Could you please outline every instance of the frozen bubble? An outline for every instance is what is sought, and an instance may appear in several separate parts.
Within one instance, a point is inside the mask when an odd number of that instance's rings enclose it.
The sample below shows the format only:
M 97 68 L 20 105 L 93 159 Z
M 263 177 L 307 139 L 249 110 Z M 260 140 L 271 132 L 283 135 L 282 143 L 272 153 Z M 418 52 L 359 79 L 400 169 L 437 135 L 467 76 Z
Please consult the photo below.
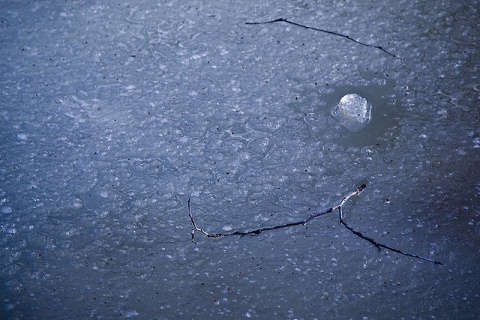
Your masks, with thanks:
M 338 104 L 334 106 L 332 110 L 332 114 L 336 119 L 340 121 L 342 125 L 346 127 L 349 131 L 354 132 L 358 131 L 365 127 L 369 123 L 371 119 L 371 110 L 372 106 L 366 99 L 356 94 L 348 94 L 343 96 Z

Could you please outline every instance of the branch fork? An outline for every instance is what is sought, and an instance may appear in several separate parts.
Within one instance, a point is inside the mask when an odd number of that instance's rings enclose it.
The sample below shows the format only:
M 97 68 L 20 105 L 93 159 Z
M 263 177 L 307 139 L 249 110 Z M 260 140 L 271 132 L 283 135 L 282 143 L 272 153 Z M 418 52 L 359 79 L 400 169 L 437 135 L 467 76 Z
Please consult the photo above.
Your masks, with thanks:
M 294 222 L 272 226 L 262 227 L 246 231 L 237 231 L 222 233 L 210 233 L 199 227 L 198 226 L 194 218 L 192 211 L 191 198 L 188 199 L 188 213 L 193 227 L 191 233 L 192 242 L 196 243 L 195 236 L 195 232 L 197 231 L 210 238 L 218 238 L 232 236 L 257 235 L 263 232 L 292 227 L 300 225 L 305 225 L 314 219 L 324 215 L 338 210 L 340 224 L 356 236 L 370 243 L 380 250 L 383 249 L 389 250 L 402 255 L 411 257 L 429 262 L 440 265 L 444 264 L 436 260 L 410 253 L 404 252 L 398 249 L 382 244 L 358 231 L 352 228 L 345 220 L 343 214 L 343 208 L 347 201 L 354 196 L 360 194 L 367 186 L 363 184 L 345 196 L 338 204 L 323 211 L 312 214 L 306 219 Z

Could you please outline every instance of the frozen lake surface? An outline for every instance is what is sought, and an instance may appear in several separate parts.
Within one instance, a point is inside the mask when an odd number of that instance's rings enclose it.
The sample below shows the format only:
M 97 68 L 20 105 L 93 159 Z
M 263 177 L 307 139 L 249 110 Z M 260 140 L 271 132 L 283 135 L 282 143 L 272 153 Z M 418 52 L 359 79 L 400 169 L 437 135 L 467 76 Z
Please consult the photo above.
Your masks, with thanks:
M 5 1 L 0 3 L 0 138 L 0 209 L 1 319 L 243 319 L 475 319 L 480 313 L 480 242 L 479 1 L 276 1 L 265 5 L 254 1 L 118 1 L 92 5 L 92 1 Z M 190 197 L 198 225 L 210 232 L 231 232 L 299 220 L 333 205 L 363 182 L 369 187 L 345 205 L 345 217 L 352 227 L 388 246 L 444 262 L 443 266 L 377 249 L 341 226 L 335 213 L 321 217 L 304 226 L 266 232 L 259 235 L 214 239 L 196 235 L 197 244 L 191 243 L 187 202 Z M 372 104 L 371 121 L 360 131 L 350 132 L 330 112 L 349 93 L 356 93 Z M 281 18 L 346 35 L 368 47 L 341 37 L 285 23 L 250 25 L 244 23 Z M 374 48 L 380 46 L 395 56 Z

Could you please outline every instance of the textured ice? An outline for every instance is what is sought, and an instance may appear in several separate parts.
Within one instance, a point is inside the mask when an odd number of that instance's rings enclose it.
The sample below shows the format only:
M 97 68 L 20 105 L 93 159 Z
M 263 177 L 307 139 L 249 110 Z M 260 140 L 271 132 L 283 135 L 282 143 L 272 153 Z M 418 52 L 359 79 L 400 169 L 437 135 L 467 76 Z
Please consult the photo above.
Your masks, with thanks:
M 344 126 L 349 130 L 353 132 L 359 131 L 363 128 L 370 122 L 371 118 L 371 113 L 372 105 L 364 98 L 356 94 L 348 94 L 343 96 L 338 104 L 333 107 L 332 113 L 341 123 Z
M 480 272 L 480 173 L 480 153 L 478 57 L 479 48 L 478 9 L 471 1 L 286 1 L 102 1 L 3 1 L 0 5 L 0 261 L 1 276 L 0 319 L 213 319 L 217 318 L 288 319 L 475 319 L 480 313 L 478 276 Z M 355 229 L 385 244 L 443 261 L 443 267 L 381 251 L 343 229 L 333 213 L 308 225 L 248 237 L 214 239 L 197 236 L 197 246 L 191 243 L 186 201 L 191 198 L 199 225 L 210 232 L 245 230 L 297 220 L 331 205 L 364 181 L 369 187 L 345 206 L 345 216 Z M 351 135 L 330 112 L 333 106 L 352 92 L 372 103 L 371 122 Z M 363 42 L 384 47 L 398 58 L 341 38 L 285 24 L 245 25 L 247 21 L 269 20 L 281 17 L 303 24 L 342 33 Z

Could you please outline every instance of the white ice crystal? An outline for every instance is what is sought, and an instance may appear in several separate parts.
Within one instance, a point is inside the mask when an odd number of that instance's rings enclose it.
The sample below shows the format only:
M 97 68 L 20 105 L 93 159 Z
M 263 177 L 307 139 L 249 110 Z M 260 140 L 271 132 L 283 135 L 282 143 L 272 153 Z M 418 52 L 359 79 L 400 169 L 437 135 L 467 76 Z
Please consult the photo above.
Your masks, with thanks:
M 356 94 L 348 94 L 343 96 L 338 104 L 333 107 L 332 111 L 332 115 L 342 123 L 349 131 L 354 132 L 358 131 L 362 129 L 370 122 L 371 118 L 371 104 L 364 98 Z

